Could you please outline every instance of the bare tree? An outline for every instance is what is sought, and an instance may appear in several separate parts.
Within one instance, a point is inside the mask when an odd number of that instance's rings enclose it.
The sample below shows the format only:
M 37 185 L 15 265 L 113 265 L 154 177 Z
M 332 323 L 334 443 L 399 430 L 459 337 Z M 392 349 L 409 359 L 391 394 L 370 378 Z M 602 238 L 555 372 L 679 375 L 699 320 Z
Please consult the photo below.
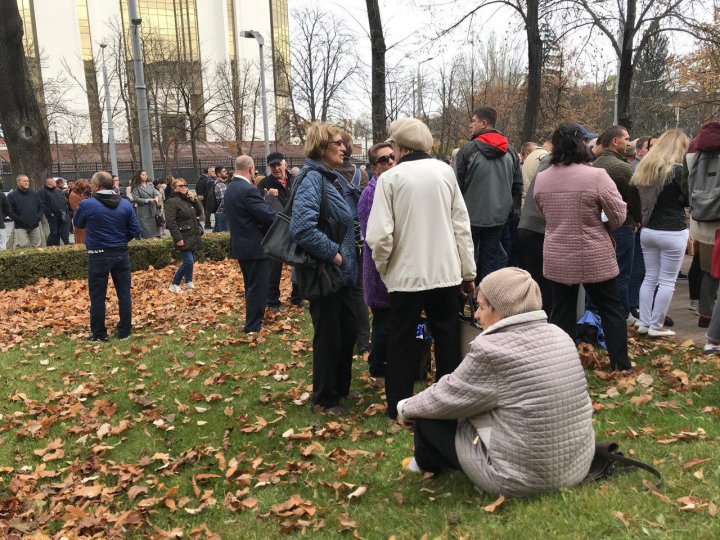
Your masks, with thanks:
M 300 117 L 304 121 L 327 121 L 341 110 L 344 92 L 352 82 L 353 76 L 358 72 L 358 63 L 355 48 L 355 37 L 348 29 L 345 23 L 330 13 L 314 8 L 294 12 L 293 15 L 298 22 L 296 35 L 291 44 L 291 53 L 293 68 L 291 79 L 293 115 Z
M 373 140 L 377 142 L 387 139 L 386 88 L 386 48 L 380 11 L 378 0 L 366 0 L 368 18 L 370 34 L 372 61 L 371 77 L 372 81 L 372 112 Z
M 27 61 L 23 45 L 23 25 L 16 0 L 0 0 L 0 89 L 0 122 L 9 153 L 12 170 L 26 174 L 31 179 L 32 187 L 38 189 L 43 186 L 44 180 L 51 172 L 52 164 L 48 131 L 37 100 L 27 68 Z

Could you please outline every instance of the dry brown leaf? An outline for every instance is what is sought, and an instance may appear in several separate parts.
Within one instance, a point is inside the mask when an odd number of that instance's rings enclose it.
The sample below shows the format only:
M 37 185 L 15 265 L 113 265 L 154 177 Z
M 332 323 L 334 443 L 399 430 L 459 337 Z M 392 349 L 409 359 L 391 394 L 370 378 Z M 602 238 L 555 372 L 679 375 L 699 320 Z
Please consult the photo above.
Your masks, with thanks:
M 501 495 L 501 496 L 492 503 L 485 506 L 483 508 L 484 511 L 491 513 L 495 512 L 495 510 L 505 502 L 505 497 Z
M 359 487 L 347 496 L 348 501 L 349 500 L 358 499 L 358 500 L 364 496 L 367 491 L 367 486 L 365 485 L 360 485 Z
M 687 470 L 699 464 L 711 461 L 711 458 L 695 458 L 690 460 L 683 465 L 683 468 Z

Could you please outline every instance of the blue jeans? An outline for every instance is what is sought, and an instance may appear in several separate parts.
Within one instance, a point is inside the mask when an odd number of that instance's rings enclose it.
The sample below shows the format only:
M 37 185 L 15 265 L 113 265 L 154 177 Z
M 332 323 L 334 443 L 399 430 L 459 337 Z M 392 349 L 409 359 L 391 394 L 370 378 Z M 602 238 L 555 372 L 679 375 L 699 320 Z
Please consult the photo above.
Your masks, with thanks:
M 224 213 L 215 213 L 215 224 L 212 232 L 229 232 L 229 226 L 226 217 Z
M 90 299 L 90 323 L 92 338 L 106 340 L 108 335 L 105 323 L 108 276 L 112 276 L 113 283 L 118 297 L 120 319 L 117 328 L 117 337 L 122 338 L 131 335 L 132 303 L 130 290 L 131 284 L 131 268 L 129 255 L 127 249 L 107 251 L 88 255 L 88 287 Z
M 629 300 L 629 286 L 633 264 L 635 245 L 635 233 L 634 228 L 622 226 L 611 233 L 616 243 L 615 249 L 617 262 L 619 267 L 619 273 L 617 279 L 618 295 L 625 311 L 626 319 L 631 307 Z
M 476 282 L 480 281 L 487 275 L 506 266 L 508 257 L 501 241 L 502 236 L 505 225 L 495 227 L 471 227 L 472 236 L 475 249 L 475 253 L 477 269 L 477 275 Z
M 643 255 L 640 240 L 640 230 L 634 234 L 634 251 L 632 267 L 628 290 L 628 300 L 631 309 L 639 309 L 639 298 L 640 288 L 644 279 L 645 273 L 645 268 Z
M 192 282 L 193 277 L 193 273 L 195 252 L 191 251 L 181 251 L 181 263 L 173 277 L 172 284 L 179 285 L 184 278 L 186 283 Z

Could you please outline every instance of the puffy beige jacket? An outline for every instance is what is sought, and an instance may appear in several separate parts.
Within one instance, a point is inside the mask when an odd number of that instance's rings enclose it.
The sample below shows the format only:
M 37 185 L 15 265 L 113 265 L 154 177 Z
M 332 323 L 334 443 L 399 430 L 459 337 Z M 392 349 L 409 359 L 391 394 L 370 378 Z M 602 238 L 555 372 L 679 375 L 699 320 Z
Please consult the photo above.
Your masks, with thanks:
M 456 450 L 463 472 L 484 492 L 509 496 L 526 496 L 580 483 L 588 473 L 594 454 L 593 408 L 588 393 L 585 375 L 572 339 L 558 327 L 547 323 L 545 311 L 534 311 L 506 318 L 492 325 L 472 342 L 471 350 L 457 369 L 421 393 L 399 403 L 398 411 L 404 418 L 459 419 L 455 441 Z
M 418 159 L 401 163 L 382 174 L 378 180 L 367 228 L 366 241 L 372 252 L 374 262 L 389 292 L 413 292 L 453 286 L 475 279 L 476 267 L 468 213 L 453 171 L 449 165 L 434 159 Z

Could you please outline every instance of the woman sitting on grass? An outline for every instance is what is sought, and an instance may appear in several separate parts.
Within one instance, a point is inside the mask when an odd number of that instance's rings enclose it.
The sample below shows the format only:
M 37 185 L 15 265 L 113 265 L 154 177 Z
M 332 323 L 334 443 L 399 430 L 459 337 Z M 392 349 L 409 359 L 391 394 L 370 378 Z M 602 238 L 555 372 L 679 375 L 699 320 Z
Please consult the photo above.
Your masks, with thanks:
M 538 285 L 526 271 L 516 268 L 506 268 L 487 275 L 479 285 L 477 317 L 485 331 L 473 341 L 471 350 L 458 368 L 422 392 L 398 403 L 398 417 L 415 423 L 415 453 L 403 463 L 408 470 L 438 472 L 447 469 L 462 470 L 478 488 L 488 493 L 509 496 L 527 496 L 580 483 L 587 475 L 594 453 L 593 411 L 584 372 L 573 340 L 558 327 L 547 322 Z

